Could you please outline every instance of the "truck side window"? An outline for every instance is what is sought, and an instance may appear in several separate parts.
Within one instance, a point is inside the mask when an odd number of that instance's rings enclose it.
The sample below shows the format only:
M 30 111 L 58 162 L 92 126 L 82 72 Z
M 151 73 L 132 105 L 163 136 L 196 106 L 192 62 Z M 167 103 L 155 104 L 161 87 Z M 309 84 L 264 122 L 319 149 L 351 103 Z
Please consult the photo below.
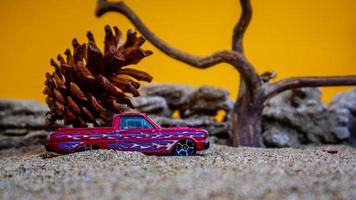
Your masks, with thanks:
M 144 117 L 140 116 L 121 116 L 121 129 L 127 129 L 144 128 L 153 128 L 153 127 Z

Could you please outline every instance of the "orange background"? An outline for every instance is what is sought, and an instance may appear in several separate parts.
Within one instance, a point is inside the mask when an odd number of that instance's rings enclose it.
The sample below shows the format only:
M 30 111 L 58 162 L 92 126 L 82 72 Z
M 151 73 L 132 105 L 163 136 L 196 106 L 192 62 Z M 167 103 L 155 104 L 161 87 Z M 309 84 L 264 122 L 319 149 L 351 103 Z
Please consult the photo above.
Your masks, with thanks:
M 252 0 L 254 11 L 252 22 L 246 34 L 244 45 L 247 56 L 260 73 L 267 70 L 275 70 L 279 73 L 278 79 L 294 76 L 317 75 L 337 75 L 356 74 L 356 64 L 355 60 L 356 46 L 356 0 Z M 117 25 L 123 31 L 133 27 L 123 16 L 116 14 L 108 14 L 99 19 L 95 17 L 94 13 L 96 1 L 92 0 L 32 0 L 0 0 L 0 7 L 0 62 L 0 98 L 30 98 L 45 101 L 42 92 L 45 72 L 53 70 L 49 63 L 49 59 L 64 51 L 71 43 L 72 37 L 77 37 L 81 41 L 85 41 L 86 30 L 92 30 L 98 43 L 103 40 L 103 28 L 104 24 Z M 176 48 L 198 55 L 207 55 L 215 51 L 231 48 L 231 41 L 232 29 L 239 17 L 241 10 L 237 0 L 221 0 L 217 1 L 197 0 L 126 0 L 125 2 L 134 10 L 155 34 Z M 154 51 L 154 55 L 145 59 L 140 63 L 139 67 L 153 75 L 155 82 L 163 82 L 184 83 L 198 86 L 206 84 L 226 88 L 231 91 L 232 97 L 236 97 L 238 85 L 238 75 L 228 64 L 222 64 L 207 70 L 198 70 L 167 57 L 147 42 L 143 47 Z M 335 93 L 349 88 L 342 87 L 325 89 L 324 100 L 330 100 Z

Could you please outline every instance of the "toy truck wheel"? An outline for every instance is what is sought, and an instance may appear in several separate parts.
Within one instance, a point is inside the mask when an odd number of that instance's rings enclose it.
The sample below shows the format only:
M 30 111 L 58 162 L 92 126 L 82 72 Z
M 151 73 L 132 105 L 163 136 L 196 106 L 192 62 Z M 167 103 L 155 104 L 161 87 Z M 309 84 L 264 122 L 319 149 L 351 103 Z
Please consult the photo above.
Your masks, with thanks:
M 101 148 L 97 145 L 87 144 L 89 145 L 85 145 L 79 148 L 76 152 L 79 152 L 93 150 L 97 150 Z
M 195 142 L 189 139 L 185 139 L 187 140 L 183 140 L 177 143 L 173 150 L 173 154 L 179 156 L 190 156 L 195 155 L 196 151 L 196 147 Z

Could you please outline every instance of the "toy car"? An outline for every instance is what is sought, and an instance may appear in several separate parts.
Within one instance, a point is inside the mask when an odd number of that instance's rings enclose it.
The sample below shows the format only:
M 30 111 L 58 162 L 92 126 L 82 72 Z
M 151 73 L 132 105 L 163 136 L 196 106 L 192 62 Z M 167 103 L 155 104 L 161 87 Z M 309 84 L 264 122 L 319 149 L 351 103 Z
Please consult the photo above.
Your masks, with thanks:
M 147 115 L 138 113 L 125 113 L 114 116 L 112 127 L 82 128 L 61 128 L 49 133 L 48 136 L 48 143 L 45 148 L 49 151 L 52 151 L 60 153 L 71 153 L 81 151 L 100 149 L 114 149 L 122 151 L 138 151 L 147 154 L 160 154 L 165 155 L 170 154 L 182 156 L 187 156 L 194 155 L 198 151 L 204 150 L 209 148 L 208 133 L 206 130 L 195 128 L 176 127 L 168 128 L 162 128 L 152 121 Z

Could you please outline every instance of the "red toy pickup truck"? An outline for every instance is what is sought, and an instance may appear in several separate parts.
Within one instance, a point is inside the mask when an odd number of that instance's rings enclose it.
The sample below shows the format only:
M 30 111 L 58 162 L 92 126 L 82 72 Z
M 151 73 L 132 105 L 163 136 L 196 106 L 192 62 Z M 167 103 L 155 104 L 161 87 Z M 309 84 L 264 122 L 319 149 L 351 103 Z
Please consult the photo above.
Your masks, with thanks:
M 181 127 L 177 128 L 161 128 L 148 117 L 144 114 L 136 113 L 125 113 L 123 114 L 115 115 L 112 127 L 84 128 L 61 128 L 49 133 L 48 136 L 48 143 L 45 148 L 49 151 L 52 151 L 60 153 L 71 153 L 81 151 L 99 149 L 114 149 L 122 151 L 137 151 L 149 154 L 170 154 L 184 156 L 194 155 L 197 151 L 204 150 L 209 148 L 209 143 L 207 139 L 208 135 L 208 131 L 197 128 L 185 128 Z

